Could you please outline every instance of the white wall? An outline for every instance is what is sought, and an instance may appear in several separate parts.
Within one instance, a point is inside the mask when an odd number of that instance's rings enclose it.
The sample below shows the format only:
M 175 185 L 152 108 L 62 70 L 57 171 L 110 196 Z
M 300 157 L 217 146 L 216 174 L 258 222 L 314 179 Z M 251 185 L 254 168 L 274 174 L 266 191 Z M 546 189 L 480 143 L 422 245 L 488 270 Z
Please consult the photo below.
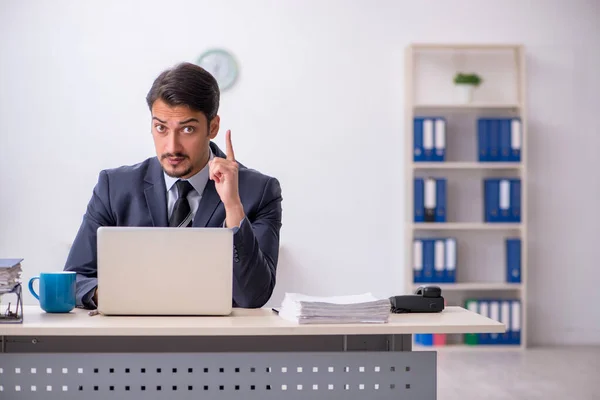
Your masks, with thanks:
M 281 179 L 284 198 L 284 222 L 278 284 L 271 303 L 278 303 L 285 291 L 337 294 L 371 291 L 383 297 L 402 291 L 404 183 L 403 178 L 403 49 L 411 42 L 495 42 L 524 43 L 528 53 L 530 140 L 530 339 L 532 343 L 600 343 L 600 292 L 595 286 L 600 279 L 598 233 L 600 185 L 594 173 L 594 157 L 600 147 L 600 128 L 596 121 L 600 89 L 600 9 L 597 1 L 393 1 L 180 1 L 154 2 L 3 1 L 0 10 L 0 257 L 24 257 L 25 280 L 43 270 L 61 269 L 100 169 L 132 163 L 153 155 L 149 116 L 144 97 L 157 73 L 178 61 L 193 61 L 206 48 L 217 46 L 231 49 L 241 63 L 241 78 L 234 89 L 222 95 L 222 129 L 232 129 L 235 151 L 240 161 Z

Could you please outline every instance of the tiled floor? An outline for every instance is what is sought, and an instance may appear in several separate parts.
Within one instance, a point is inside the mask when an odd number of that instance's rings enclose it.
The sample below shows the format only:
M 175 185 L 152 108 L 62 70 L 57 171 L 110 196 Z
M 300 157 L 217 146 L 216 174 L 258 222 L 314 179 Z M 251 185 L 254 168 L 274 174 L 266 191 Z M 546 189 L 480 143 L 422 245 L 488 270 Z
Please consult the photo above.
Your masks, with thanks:
M 584 400 L 600 400 L 600 347 L 561 347 L 557 348 L 533 348 L 523 351 L 485 351 L 481 352 L 467 351 L 438 351 L 438 400 L 444 400 L 518 399 L 529 400 L 539 399 L 550 400 L 565 400 L 569 399 Z

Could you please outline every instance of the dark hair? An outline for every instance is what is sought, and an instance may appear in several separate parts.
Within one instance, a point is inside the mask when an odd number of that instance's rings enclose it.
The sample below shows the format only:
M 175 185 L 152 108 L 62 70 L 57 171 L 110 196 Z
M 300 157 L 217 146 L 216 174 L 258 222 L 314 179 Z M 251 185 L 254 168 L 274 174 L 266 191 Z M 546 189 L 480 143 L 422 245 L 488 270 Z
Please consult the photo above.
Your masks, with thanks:
M 160 98 L 170 106 L 184 105 L 188 106 L 195 111 L 203 112 L 209 123 L 217 114 L 219 106 L 220 91 L 216 79 L 207 71 L 201 67 L 190 63 L 180 63 L 172 68 L 164 71 L 156 78 L 146 98 L 150 111 L 155 101 Z

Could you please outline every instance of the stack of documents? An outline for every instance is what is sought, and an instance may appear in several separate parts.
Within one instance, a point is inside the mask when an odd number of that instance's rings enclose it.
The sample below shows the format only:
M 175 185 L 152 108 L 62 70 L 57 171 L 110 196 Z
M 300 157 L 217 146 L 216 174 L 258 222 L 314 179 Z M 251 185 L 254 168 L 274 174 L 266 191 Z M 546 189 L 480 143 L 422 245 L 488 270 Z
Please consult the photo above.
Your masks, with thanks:
M 21 267 L 21 263 L 22 259 L 0 259 L 0 294 L 9 293 L 16 285 L 20 283 Z
M 287 320 L 301 324 L 333 324 L 356 323 L 384 323 L 388 322 L 390 311 L 390 303 L 389 299 L 385 299 L 381 300 L 376 298 L 369 293 L 359 295 L 324 297 L 316 297 L 295 293 L 286 293 L 279 314 L 281 317 Z

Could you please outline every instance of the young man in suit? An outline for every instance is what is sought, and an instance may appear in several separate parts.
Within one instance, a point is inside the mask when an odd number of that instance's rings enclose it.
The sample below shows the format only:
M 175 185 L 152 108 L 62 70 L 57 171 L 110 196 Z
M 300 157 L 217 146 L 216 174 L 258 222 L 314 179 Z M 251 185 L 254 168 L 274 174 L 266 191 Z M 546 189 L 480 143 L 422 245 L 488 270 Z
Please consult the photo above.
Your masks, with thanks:
M 245 167 L 236 160 L 231 140 L 231 131 L 226 132 L 226 153 L 222 152 L 212 141 L 218 134 L 220 122 L 218 111 L 220 93 L 216 79 L 201 67 L 188 63 L 183 63 L 161 73 L 154 82 L 146 98 L 152 117 L 151 129 L 157 155 L 138 164 L 101 171 L 64 269 L 77 272 L 77 306 L 94 309 L 101 300 L 101 289 L 97 285 L 96 231 L 101 226 L 208 227 L 220 227 L 234 230 L 233 269 L 233 306 L 249 308 L 262 307 L 268 300 L 274 290 L 282 214 L 280 185 L 278 180 Z

